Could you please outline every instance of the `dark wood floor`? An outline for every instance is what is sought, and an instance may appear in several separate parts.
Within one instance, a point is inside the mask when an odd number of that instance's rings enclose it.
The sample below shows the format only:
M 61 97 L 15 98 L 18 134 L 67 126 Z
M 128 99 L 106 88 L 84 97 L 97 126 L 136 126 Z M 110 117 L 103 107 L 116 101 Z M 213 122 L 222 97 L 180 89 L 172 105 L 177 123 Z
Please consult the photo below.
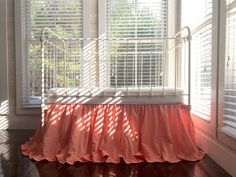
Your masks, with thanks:
M 18 130 L 10 131 L 6 131 L 0 130 L 0 151 L 1 155 L 0 172 L 0 177 L 227 177 L 231 176 L 218 165 L 207 156 L 203 160 L 196 162 L 182 162 L 173 164 L 165 163 L 144 163 L 127 165 L 123 163 L 117 164 L 107 164 L 81 163 L 77 163 L 73 166 L 47 162 L 48 161 L 36 162 L 32 161 L 25 157 L 21 155 L 20 149 L 20 145 L 34 133 L 34 131 Z

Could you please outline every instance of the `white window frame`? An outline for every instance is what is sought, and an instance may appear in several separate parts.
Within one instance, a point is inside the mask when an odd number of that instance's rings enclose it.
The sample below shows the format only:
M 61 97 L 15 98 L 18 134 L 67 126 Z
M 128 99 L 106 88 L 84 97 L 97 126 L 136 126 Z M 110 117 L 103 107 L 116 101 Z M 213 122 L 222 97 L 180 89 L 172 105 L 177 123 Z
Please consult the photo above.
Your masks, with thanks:
M 15 14 L 15 46 L 16 74 L 16 114 L 38 115 L 41 114 L 41 105 L 34 105 L 24 106 L 22 97 L 23 91 L 22 89 L 23 73 L 25 71 L 26 65 L 27 64 L 24 58 L 23 37 L 22 39 L 23 34 L 22 30 L 21 5 L 22 0 L 14 0 Z M 87 29 L 90 29 L 91 23 L 89 23 L 91 18 L 92 18 L 93 14 L 91 16 L 90 12 L 95 2 L 87 0 L 82 0 L 83 6 L 83 23 L 82 21 L 83 26 L 82 33 L 83 33 L 83 37 L 89 37 L 90 33 L 91 32 Z
M 171 2 L 167 2 L 168 9 L 167 12 L 168 12 L 167 23 L 168 27 L 167 28 L 167 37 L 172 37 L 176 34 L 178 30 L 180 30 L 180 21 L 177 22 L 176 20 L 180 20 L 181 19 L 177 18 L 178 15 L 176 14 L 180 14 L 180 10 L 181 10 L 180 6 L 181 2 L 178 0 L 171 0 Z M 99 0 L 98 5 L 98 35 L 99 39 L 103 39 L 107 37 L 103 34 L 106 34 L 106 20 L 103 19 L 106 19 L 106 0 Z M 166 60 L 165 66 L 165 70 L 168 74 L 168 71 L 173 70 L 174 70 L 174 64 L 167 61 Z M 101 87 L 104 83 L 104 75 L 100 74 L 99 75 L 99 85 L 101 85 Z M 170 74 L 167 79 L 168 82 L 172 80 L 174 80 L 174 76 Z
M 8 114 L 9 109 L 9 105 L 8 82 L 8 41 L 7 35 L 8 37 L 7 26 L 7 0 L 1 0 L 0 3 L 0 42 L 1 40 L 0 47 L 0 116 Z

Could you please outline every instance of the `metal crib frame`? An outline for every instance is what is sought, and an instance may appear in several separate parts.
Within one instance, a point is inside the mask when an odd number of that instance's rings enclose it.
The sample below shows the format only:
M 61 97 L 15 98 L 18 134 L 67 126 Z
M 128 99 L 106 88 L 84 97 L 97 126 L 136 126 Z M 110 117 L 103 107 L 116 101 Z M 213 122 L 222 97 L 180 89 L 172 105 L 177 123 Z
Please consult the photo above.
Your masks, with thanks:
M 45 26 L 42 30 L 41 38 L 42 66 L 41 65 L 42 71 L 42 106 L 43 108 L 46 102 L 46 91 L 51 88 L 46 88 L 45 79 L 45 66 L 46 62 L 45 57 L 45 49 L 47 45 L 51 45 L 52 46 L 61 53 L 61 57 L 63 57 L 64 61 L 64 79 L 63 77 L 64 83 L 63 87 L 67 87 L 66 78 L 66 72 L 67 68 L 66 67 L 66 63 L 68 55 L 68 48 L 66 40 L 63 39 L 57 34 L 49 28 Z M 191 105 L 191 53 L 191 35 L 190 28 L 186 26 L 186 27 L 182 28 L 174 37 L 170 38 L 142 38 L 142 40 L 152 40 L 150 41 L 159 40 L 166 41 L 172 39 L 181 39 L 185 41 L 187 41 L 188 45 L 188 62 L 187 60 L 188 66 L 188 87 L 187 85 L 188 92 L 187 94 L 188 98 L 188 102 L 189 108 Z M 136 38 L 111 39 L 103 39 L 95 38 L 97 39 L 89 38 L 80 38 L 79 41 L 95 41 L 96 43 L 100 41 L 111 41 L 113 40 L 118 41 L 116 40 L 123 41 L 130 41 L 135 40 L 140 41 L 140 39 Z M 175 90 L 177 87 L 177 72 L 175 68 Z M 165 85 L 164 81 L 163 82 L 163 96 L 165 92 Z M 50 38 L 54 38 L 54 40 L 50 42 L 49 37 L 46 36 L 50 36 Z M 150 93 L 152 96 L 152 86 L 150 86 Z M 115 87 L 115 93 L 117 90 L 117 83 Z M 129 90 L 128 85 L 127 87 L 127 93 Z M 58 85 L 54 83 L 54 87 Z M 140 92 L 140 85 L 139 87 L 139 94 Z M 164 77 L 163 75 L 163 80 L 165 81 Z M 163 63 L 163 67 L 166 67 L 164 65 Z M 117 76 L 116 78 L 116 83 L 117 81 Z M 77 39 L 73 39 L 71 40 L 75 40 Z M 57 54 L 52 54 L 55 55 Z M 176 63 L 176 58 L 175 61 Z M 162 70 L 165 71 L 164 69 Z M 55 81 L 56 83 L 56 78 Z M 163 73 L 164 76 L 164 72 Z

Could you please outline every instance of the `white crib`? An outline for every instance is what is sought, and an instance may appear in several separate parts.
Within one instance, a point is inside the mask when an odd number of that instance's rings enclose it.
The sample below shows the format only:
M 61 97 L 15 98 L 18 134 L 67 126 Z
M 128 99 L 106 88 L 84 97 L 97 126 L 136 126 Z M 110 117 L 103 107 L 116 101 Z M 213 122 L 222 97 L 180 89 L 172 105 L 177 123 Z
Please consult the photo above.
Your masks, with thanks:
M 42 123 L 35 135 L 22 146 L 22 153 L 37 161 L 44 160 L 73 164 L 77 162 L 95 162 L 120 163 L 122 158 L 125 163 L 154 162 L 169 162 L 174 163 L 184 160 L 195 161 L 203 158 L 204 153 L 197 148 L 194 133 L 194 127 L 189 113 L 190 97 L 190 43 L 191 37 L 189 27 L 185 28 L 173 38 L 109 39 L 80 39 L 64 40 L 48 28 L 43 28 L 42 39 L 42 88 L 43 108 Z M 147 46 L 151 49 L 157 49 L 146 51 Z M 188 106 L 182 104 L 185 100 Z
M 42 46 L 42 94 L 43 106 L 47 103 L 61 103 L 65 104 L 69 103 L 96 104 L 169 104 L 186 102 L 189 106 L 191 104 L 190 93 L 190 88 L 191 36 L 189 27 L 185 27 L 172 38 L 130 38 L 116 39 L 98 38 L 94 39 L 90 38 L 74 39 L 63 39 L 47 27 L 42 30 L 41 42 Z M 140 50 L 133 50 L 136 46 Z

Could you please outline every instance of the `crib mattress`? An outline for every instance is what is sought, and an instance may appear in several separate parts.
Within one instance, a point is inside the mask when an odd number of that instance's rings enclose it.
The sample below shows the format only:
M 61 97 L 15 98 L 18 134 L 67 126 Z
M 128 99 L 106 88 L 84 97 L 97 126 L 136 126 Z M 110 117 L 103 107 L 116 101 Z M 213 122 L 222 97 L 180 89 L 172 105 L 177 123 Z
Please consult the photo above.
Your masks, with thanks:
M 183 101 L 184 92 L 183 89 L 176 88 L 170 88 L 156 87 L 151 89 L 149 88 L 128 88 L 130 89 L 124 88 L 105 88 L 103 89 L 99 88 L 87 89 L 79 88 L 81 89 L 75 88 L 53 88 L 48 91 L 47 96 L 46 102 L 50 104 L 54 103 L 69 104 L 75 103 L 76 104 L 171 104 L 184 102 Z

